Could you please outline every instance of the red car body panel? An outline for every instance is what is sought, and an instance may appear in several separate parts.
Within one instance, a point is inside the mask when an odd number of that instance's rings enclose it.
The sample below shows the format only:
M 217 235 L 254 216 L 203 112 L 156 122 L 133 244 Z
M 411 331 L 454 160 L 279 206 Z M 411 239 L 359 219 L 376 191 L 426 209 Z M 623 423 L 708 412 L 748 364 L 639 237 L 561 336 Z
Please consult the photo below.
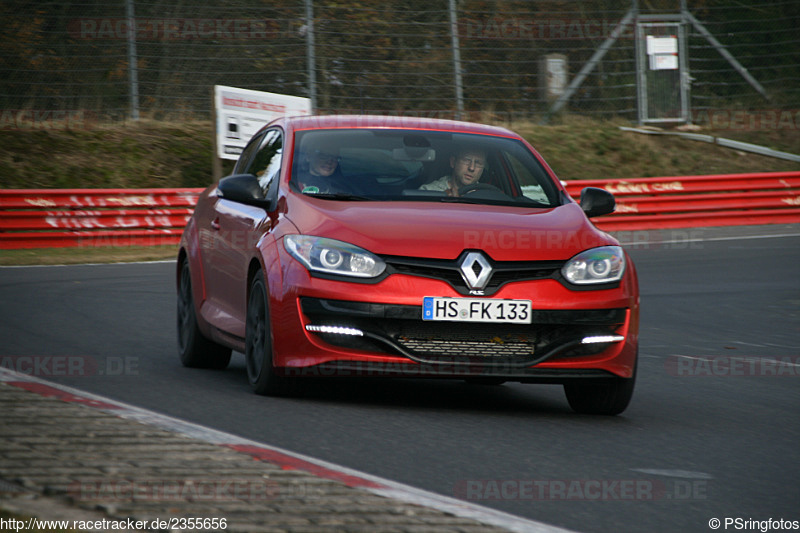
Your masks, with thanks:
M 497 261 L 510 261 L 567 259 L 586 249 L 616 243 L 589 223 L 578 205 L 573 203 L 549 209 L 522 209 L 518 207 L 455 204 L 443 206 L 432 204 L 394 202 L 390 211 L 382 202 L 368 203 L 335 203 L 319 199 L 298 199 L 299 195 L 292 192 L 287 199 L 288 207 L 287 214 L 303 234 L 324 236 L 336 232 L 340 240 L 358 245 L 377 254 L 416 256 L 447 259 L 454 259 L 465 249 L 480 248 Z
M 268 126 L 281 130 L 285 140 L 277 206 L 274 212 L 220 198 L 214 184 L 201 194 L 193 217 L 187 226 L 180 246 L 181 256 L 189 259 L 198 324 L 204 336 L 243 352 L 249 282 L 255 269 L 261 269 L 268 284 L 274 366 L 289 374 L 329 363 L 343 362 L 416 368 L 422 364 L 406 356 L 335 345 L 304 328 L 313 321 L 303 310 L 301 298 L 330 301 L 369 302 L 389 306 L 421 306 L 423 296 L 464 297 L 444 280 L 394 272 L 377 282 L 324 278 L 313 274 L 287 251 L 282 237 L 294 234 L 327 237 L 352 244 L 379 256 L 456 260 L 466 250 L 480 250 L 493 261 L 566 261 L 585 250 L 605 246 L 619 246 L 617 241 L 591 224 L 579 205 L 570 200 L 557 177 L 535 150 L 519 136 L 503 128 L 455 122 L 401 117 L 340 116 L 281 119 Z M 546 171 L 564 202 L 551 208 L 527 208 L 498 205 L 442 204 L 416 201 L 370 202 L 333 201 L 298 193 L 290 187 L 296 132 L 355 128 L 416 130 L 469 133 L 517 140 L 527 147 Z M 531 366 L 543 370 L 597 370 L 623 378 L 633 377 L 637 356 L 639 317 L 638 280 L 633 262 L 627 257 L 625 274 L 617 284 L 580 290 L 553 278 L 507 282 L 489 297 L 493 299 L 530 299 L 535 310 L 552 311 L 624 309 L 624 319 L 613 332 L 626 338 L 594 354 L 543 361 Z M 470 370 L 471 375 L 482 375 L 480 367 Z M 453 328 L 464 328 L 470 325 L 458 323 Z

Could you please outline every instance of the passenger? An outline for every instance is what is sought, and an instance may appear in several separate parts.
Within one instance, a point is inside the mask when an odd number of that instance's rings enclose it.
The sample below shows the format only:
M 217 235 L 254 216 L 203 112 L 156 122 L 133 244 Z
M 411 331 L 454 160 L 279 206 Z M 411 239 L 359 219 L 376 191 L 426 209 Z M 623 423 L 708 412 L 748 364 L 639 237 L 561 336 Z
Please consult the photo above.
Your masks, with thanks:
M 432 182 L 422 185 L 419 190 L 440 191 L 446 192 L 450 196 L 459 196 L 459 189 L 479 182 L 486 165 L 486 152 L 478 148 L 460 148 L 456 155 L 450 157 L 451 174 L 442 177 Z

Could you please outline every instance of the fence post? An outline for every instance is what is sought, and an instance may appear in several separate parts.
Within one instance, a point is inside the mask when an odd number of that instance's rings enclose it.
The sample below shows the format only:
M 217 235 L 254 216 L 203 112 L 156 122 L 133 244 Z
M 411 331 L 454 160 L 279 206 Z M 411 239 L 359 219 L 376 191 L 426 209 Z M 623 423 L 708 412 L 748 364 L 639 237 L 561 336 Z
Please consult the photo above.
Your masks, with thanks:
M 450 28 L 453 52 L 453 61 L 454 77 L 456 93 L 457 119 L 462 119 L 464 110 L 462 73 L 460 51 L 460 46 L 458 32 L 458 23 L 456 5 L 456 0 L 449 0 L 449 6 Z
M 313 5 L 311 0 L 305 0 L 306 22 L 306 43 L 309 98 L 310 97 L 312 113 L 316 113 L 317 109 L 316 79 L 315 66 L 315 45 Z
M 130 95 L 131 116 L 134 121 L 139 121 L 139 100 L 138 77 L 138 63 L 136 47 L 136 24 L 134 12 L 133 0 L 126 0 L 127 36 L 128 52 Z

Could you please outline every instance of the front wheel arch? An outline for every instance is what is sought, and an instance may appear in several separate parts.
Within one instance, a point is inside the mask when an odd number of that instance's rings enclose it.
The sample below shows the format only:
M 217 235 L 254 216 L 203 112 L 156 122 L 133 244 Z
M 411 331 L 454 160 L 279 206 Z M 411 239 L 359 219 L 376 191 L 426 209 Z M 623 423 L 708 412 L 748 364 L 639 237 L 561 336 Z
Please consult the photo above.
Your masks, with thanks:
M 248 290 L 245 341 L 245 357 L 248 380 L 253 391 L 260 395 L 284 395 L 292 391 L 293 381 L 277 374 L 273 360 L 273 339 L 269 297 L 269 291 L 265 277 L 259 265 L 257 269 L 253 271 Z

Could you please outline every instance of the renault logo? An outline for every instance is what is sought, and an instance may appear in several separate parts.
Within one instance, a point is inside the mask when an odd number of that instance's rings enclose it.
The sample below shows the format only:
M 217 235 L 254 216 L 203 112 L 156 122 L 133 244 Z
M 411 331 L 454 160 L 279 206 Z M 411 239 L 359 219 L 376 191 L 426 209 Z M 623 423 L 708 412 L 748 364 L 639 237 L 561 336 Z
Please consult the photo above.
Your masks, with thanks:
M 470 252 L 464 258 L 460 266 L 460 270 L 467 285 L 470 289 L 484 289 L 488 282 L 493 270 L 487 259 L 481 253 L 475 252 Z

